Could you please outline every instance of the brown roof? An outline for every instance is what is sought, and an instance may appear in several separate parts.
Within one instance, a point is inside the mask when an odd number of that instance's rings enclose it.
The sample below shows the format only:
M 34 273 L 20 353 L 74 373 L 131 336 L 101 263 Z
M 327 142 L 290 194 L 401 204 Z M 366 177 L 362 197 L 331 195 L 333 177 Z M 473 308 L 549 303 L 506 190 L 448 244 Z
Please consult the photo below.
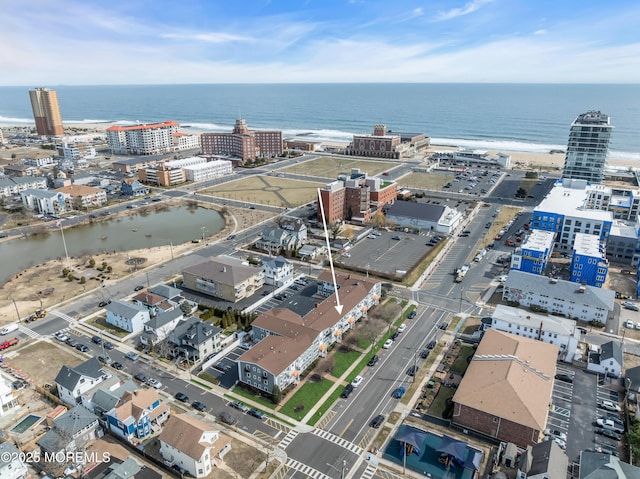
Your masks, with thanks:
M 541 431 L 546 425 L 558 352 L 558 346 L 495 330 L 490 328 L 485 333 L 471 362 L 453 398 L 453 402 Z
M 294 338 L 290 338 L 282 336 L 269 335 L 238 358 L 237 362 L 246 362 L 258 365 L 263 369 L 270 372 L 276 376 L 280 374 L 298 358 L 303 353 L 310 347 L 313 342 L 313 337 L 306 335 Z
M 162 303 L 166 299 L 163 297 L 147 291 L 142 291 L 134 296 L 133 299 L 142 303 L 146 304 L 150 306 Z
M 123 126 L 115 125 L 107 128 L 106 131 L 121 131 L 144 130 L 152 129 L 170 126 L 180 126 L 177 122 L 169 120 L 161 123 L 146 124 L 142 125 Z
M 261 270 L 255 267 L 244 265 L 238 262 L 217 257 L 216 259 L 191 266 L 183 269 L 183 273 L 188 273 L 202 278 L 215 280 L 218 283 L 230 285 L 237 285 L 257 274 L 261 273 Z
M 137 422 L 146 410 L 156 402 L 160 401 L 160 397 L 155 389 L 147 388 L 143 388 L 132 392 L 130 391 L 125 392 L 115 407 L 117 417 L 121 420 L 125 419 L 132 416 Z M 165 405 L 161 405 L 149 415 L 153 419 L 162 413 L 169 406 Z
M 310 311 L 303 319 L 305 325 L 319 332 L 331 327 L 335 325 L 343 316 L 347 312 L 351 310 L 368 295 L 372 286 L 368 284 L 363 284 L 353 280 L 349 280 L 344 282 L 338 291 L 341 305 L 343 305 L 343 313 L 340 313 L 335 309 L 336 303 L 335 293 L 330 296 L 322 302 L 318 304 L 316 308 Z
M 103 191 L 102 189 L 83 185 L 72 185 L 64 186 L 53 191 L 68 194 L 71 196 L 82 196 L 93 195 L 99 193 Z
M 173 447 L 190 457 L 196 460 L 200 460 L 207 448 L 212 448 L 212 456 L 216 454 L 231 440 L 227 437 L 218 433 L 218 438 L 213 442 L 202 441 L 204 432 L 217 432 L 213 427 L 194 417 L 188 414 L 173 414 L 164 426 L 159 438 L 160 440 Z

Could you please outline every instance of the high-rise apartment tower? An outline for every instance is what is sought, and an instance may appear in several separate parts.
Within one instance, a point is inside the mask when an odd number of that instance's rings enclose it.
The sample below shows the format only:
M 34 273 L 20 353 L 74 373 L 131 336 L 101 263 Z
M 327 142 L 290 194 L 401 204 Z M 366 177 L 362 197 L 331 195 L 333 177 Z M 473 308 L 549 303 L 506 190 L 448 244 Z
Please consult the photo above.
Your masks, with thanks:
M 565 159 L 563 178 L 587 180 L 591 184 L 603 184 L 605 166 L 612 129 L 609 116 L 598 111 L 589 111 L 578 116 L 571 126 Z
M 29 91 L 30 98 L 36 126 L 37 133 L 42 136 L 60 136 L 64 135 L 64 131 L 58 102 L 57 91 L 46 88 L 37 88 Z

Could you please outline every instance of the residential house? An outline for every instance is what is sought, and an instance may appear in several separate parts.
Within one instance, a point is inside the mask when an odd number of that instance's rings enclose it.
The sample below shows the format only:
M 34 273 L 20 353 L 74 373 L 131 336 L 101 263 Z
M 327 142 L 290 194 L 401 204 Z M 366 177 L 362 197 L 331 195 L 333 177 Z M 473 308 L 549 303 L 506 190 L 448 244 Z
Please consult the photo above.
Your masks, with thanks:
M 167 339 L 171 348 L 171 355 L 174 357 L 183 357 L 190 361 L 196 361 L 201 360 L 213 353 L 217 352 L 221 349 L 220 338 L 221 329 L 215 326 L 210 323 L 204 322 L 197 317 L 189 317 L 178 323 L 172 331 L 168 334 Z
M 66 208 L 65 196 L 62 194 L 54 191 L 42 189 L 26 189 L 20 193 L 23 204 L 29 209 L 39 214 L 57 216 L 67 211 Z
M 558 314 L 588 322 L 595 321 L 606 323 L 609 313 L 613 311 L 615 295 L 614 291 L 547 277 L 515 270 L 511 270 L 508 274 L 503 290 L 502 301 L 516 304 L 522 307 L 533 307 L 551 314 Z
M 604 454 L 587 450 L 580 451 L 579 468 L 579 474 L 578 479 L 635 479 L 640 478 L 640 467 L 634 466 L 622 461 L 616 456 L 609 454 Z
M 558 316 L 543 315 L 504 305 L 498 305 L 493 313 L 491 327 L 495 329 L 520 336 L 538 340 L 557 345 L 559 349 L 558 359 L 568 362 L 572 362 L 576 353 L 581 331 L 576 328 L 576 321 Z
M 326 299 L 309 310 L 302 316 L 290 309 L 278 308 L 266 312 L 257 317 L 252 324 L 252 334 L 255 345 L 237 359 L 238 372 L 240 381 L 250 386 L 271 394 L 275 386 L 282 390 L 298 382 L 300 374 L 318 358 L 324 356 L 331 345 L 341 341 L 346 332 L 355 327 L 356 322 L 365 318 L 368 310 L 379 302 L 381 283 L 352 274 L 336 273 L 336 278 L 340 291 L 340 301 L 343 308 L 341 312 L 336 311 L 334 293 L 326 294 Z M 333 284 L 330 272 L 325 272 L 320 276 L 319 291 L 327 291 L 326 282 Z
M 99 425 L 98 417 L 81 405 L 76 405 L 69 411 L 53 420 L 53 427 L 49 430 L 39 439 L 36 442 L 43 453 L 65 453 L 72 452 L 83 449 L 91 440 L 102 437 L 103 432 Z
M 534 445 L 529 445 L 521 456 L 518 462 L 518 479 L 566 479 L 567 475 L 569 461 L 566 454 L 554 440 L 547 440 Z
M 0 197 L 8 197 L 19 194 L 23 191 L 31 189 L 47 189 L 47 182 L 45 177 L 29 177 L 0 177 Z
M 84 404 L 90 407 L 89 405 L 93 396 L 90 392 L 98 385 L 108 380 L 112 376 L 108 371 L 96 358 L 91 358 L 76 366 L 71 366 L 63 365 L 56 377 L 55 381 L 60 399 L 71 406 L 78 404 Z
M 185 299 L 182 295 L 182 291 L 179 289 L 168 285 L 162 284 L 158 284 L 149 289 L 149 292 L 163 297 L 177 304 L 181 304 Z
M 174 302 L 165 298 L 165 297 L 155 294 L 149 291 L 141 291 L 132 298 L 132 302 L 138 307 L 147 309 L 151 317 L 161 313 L 173 310 L 179 306 L 179 303 Z
M 269 258 L 263 259 L 262 263 L 264 274 L 264 284 L 280 287 L 290 283 L 293 281 L 293 275 L 294 271 L 293 264 L 283 257 L 279 256 L 275 258 Z
M 26 456 L 11 442 L 8 440 L 0 444 L 0 479 L 26 479 L 31 477 L 31 476 L 22 458 Z
M 90 207 L 98 207 L 107 203 L 107 196 L 104 189 L 88 186 L 72 184 L 72 185 L 59 188 L 53 191 L 63 193 L 75 210 L 87 209 Z
M 601 345 L 599 351 L 593 351 L 589 352 L 587 370 L 612 377 L 617 378 L 620 376 L 623 366 L 623 353 L 618 341 L 610 341 Z
M 142 331 L 145 323 L 149 321 L 150 317 L 149 310 L 141 306 L 121 300 L 117 300 L 107 305 L 106 309 L 107 313 L 106 318 L 107 323 L 129 332 L 138 332 Z
M 122 382 L 114 389 L 104 389 L 100 388 L 96 390 L 91 401 L 93 406 L 93 411 L 98 417 L 102 425 L 106 428 L 107 424 L 106 414 L 116 406 L 125 392 L 133 392 L 138 389 L 138 385 L 132 380 L 127 380 Z
M 511 442 L 522 448 L 538 443 L 542 439 L 547 422 L 554 380 L 558 346 L 492 329 L 488 329 L 485 333 L 452 400 L 454 405 L 452 421 L 455 425 L 504 442 Z
M 297 220 L 284 220 L 280 222 L 279 226 L 266 226 L 263 230 L 261 237 L 255 244 L 256 248 L 267 252 L 270 254 L 277 254 L 282 250 L 291 250 L 296 249 L 304 245 L 307 241 L 307 226 L 299 219 Z
M 145 465 L 140 463 L 131 456 L 127 457 L 124 461 L 112 455 L 107 460 L 97 463 L 89 470 L 82 475 L 83 479 L 162 479 L 163 476 Z
M 4 165 L 4 172 L 6 176 L 18 177 L 33 176 L 37 176 L 40 170 L 35 166 L 28 165 L 23 163 L 17 163 L 15 164 Z
M 406 227 L 423 231 L 434 231 L 445 234 L 451 234 L 458 228 L 464 219 L 464 215 L 460 212 L 445 205 L 429 203 L 416 203 L 405 201 L 398 201 L 383 208 L 388 222 L 393 222 L 399 226 Z
M 4 374 L 0 374 L 0 418 L 10 415 L 20 407 L 18 399 L 14 392 L 11 384 L 13 379 L 5 376 Z M 0 479 L 3 477 L 0 474 Z
M 121 193 L 128 196 L 144 196 L 149 194 L 149 190 L 148 186 L 144 185 L 134 178 L 124 178 L 121 183 Z
M 144 331 L 140 336 L 140 342 L 146 346 L 157 345 L 167 338 L 169 333 L 174 330 L 177 325 L 185 318 L 180 308 L 177 308 L 170 311 L 164 312 L 152 317 L 144 326 Z
M 188 267 L 183 270 L 183 283 L 185 287 L 199 292 L 231 302 L 235 302 L 252 295 L 264 285 L 264 275 L 262 269 L 245 265 L 237 261 L 217 256 L 215 259 Z
M 130 442 L 136 442 L 150 435 L 153 431 L 154 426 L 160 427 L 169 417 L 170 409 L 168 405 L 162 402 L 158 392 L 152 388 L 143 388 L 132 392 L 128 391 L 124 393 L 119 401 L 106 415 L 110 432 Z
M 321 254 L 322 248 L 315 245 L 308 244 L 299 249 L 299 254 L 303 261 L 306 259 L 311 260 L 315 259 L 317 255 Z
M 208 476 L 212 471 L 212 466 L 217 465 L 217 460 L 222 460 L 224 456 L 231 448 L 231 442 L 229 438 L 208 424 L 188 414 L 173 414 L 159 435 L 160 447 L 160 453 L 166 465 L 177 466 L 197 478 Z

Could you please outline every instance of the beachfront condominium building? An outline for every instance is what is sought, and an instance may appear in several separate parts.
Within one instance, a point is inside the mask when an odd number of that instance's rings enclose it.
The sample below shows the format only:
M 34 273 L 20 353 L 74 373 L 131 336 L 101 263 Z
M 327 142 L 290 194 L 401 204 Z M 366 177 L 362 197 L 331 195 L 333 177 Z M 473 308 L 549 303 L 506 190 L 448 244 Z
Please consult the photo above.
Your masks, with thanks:
M 29 91 L 30 98 L 35 121 L 37 134 L 43 136 L 63 136 L 64 132 L 60 110 L 56 91 L 46 88 L 37 88 Z
M 320 201 L 322 201 L 325 217 L 328 224 L 346 220 L 362 223 L 369 222 L 373 214 L 387 204 L 393 204 L 397 196 L 397 183 L 390 181 L 385 181 L 377 177 L 368 177 L 366 173 L 354 168 L 349 175 L 340 175 L 337 181 L 331 182 L 320 190 Z M 317 217 L 322 220 L 321 211 L 319 208 Z
M 107 141 L 112 154 L 150 155 L 166 153 L 174 150 L 174 138 L 173 134 L 178 132 L 179 124 L 173 121 L 166 121 L 161 123 L 127 126 L 112 126 L 107 129 Z
M 589 111 L 578 116 L 571 126 L 565 159 L 563 178 L 572 179 L 581 179 L 586 180 L 590 183 L 599 184 L 603 182 L 604 172 L 612 129 L 609 116 L 598 111 Z
M 249 130 L 244 119 L 237 119 L 234 127 L 232 133 L 203 133 L 201 136 L 202 153 L 207 156 L 226 156 L 240 164 L 260 158 L 264 158 L 275 157 L 281 155 L 283 151 L 283 142 L 282 131 L 276 130 L 269 131 Z
M 394 159 L 410 156 L 423 149 L 428 147 L 430 143 L 430 138 L 420 133 L 404 133 L 387 131 L 385 124 L 378 124 L 374 126 L 373 135 L 354 135 L 352 141 L 348 146 L 346 150 L 346 154 L 354 156 L 361 156 Z

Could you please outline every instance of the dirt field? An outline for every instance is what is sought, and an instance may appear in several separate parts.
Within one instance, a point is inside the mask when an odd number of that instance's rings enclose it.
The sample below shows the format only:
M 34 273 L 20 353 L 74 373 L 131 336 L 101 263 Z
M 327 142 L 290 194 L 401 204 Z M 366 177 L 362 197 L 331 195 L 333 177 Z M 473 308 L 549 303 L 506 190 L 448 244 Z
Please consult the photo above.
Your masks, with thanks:
M 35 384 L 42 385 L 45 383 L 52 383 L 57 373 L 63 365 L 75 366 L 88 358 L 80 353 L 73 354 L 71 349 L 59 347 L 53 344 L 42 341 L 33 344 L 33 340 L 28 340 L 32 343 L 26 346 L 9 352 L 4 359 L 4 363 L 13 368 L 18 368 L 23 372 L 28 374 Z
M 330 179 L 335 179 L 341 173 L 349 173 L 352 168 L 359 168 L 370 176 L 374 176 L 379 174 L 398 165 L 397 163 L 386 161 L 376 161 L 362 160 L 328 157 L 322 157 L 282 169 L 281 171 L 289 173 L 323 177 Z
M 493 241 L 496 235 L 503 227 L 510 220 L 515 217 L 516 213 L 522 210 L 522 208 L 510 206 L 503 206 L 500 212 L 496 218 L 494 218 L 491 226 L 488 230 L 482 243 L 482 247 L 484 247 L 488 244 Z M 500 241 L 504 241 L 507 237 L 503 237 Z
M 287 208 L 292 208 L 317 199 L 317 188 L 324 186 L 322 183 L 294 180 L 270 176 L 253 176 L 204 190 L 199 193 L 225 198 Z
M 416 188 L 442 191 L 443 186 L 454 178 L 454 173 L 434 172 L 432 173 L 411 173 L 402 177 L 403 178 L 398 179 L 398 184 L 405 187 L 412 188 Z

